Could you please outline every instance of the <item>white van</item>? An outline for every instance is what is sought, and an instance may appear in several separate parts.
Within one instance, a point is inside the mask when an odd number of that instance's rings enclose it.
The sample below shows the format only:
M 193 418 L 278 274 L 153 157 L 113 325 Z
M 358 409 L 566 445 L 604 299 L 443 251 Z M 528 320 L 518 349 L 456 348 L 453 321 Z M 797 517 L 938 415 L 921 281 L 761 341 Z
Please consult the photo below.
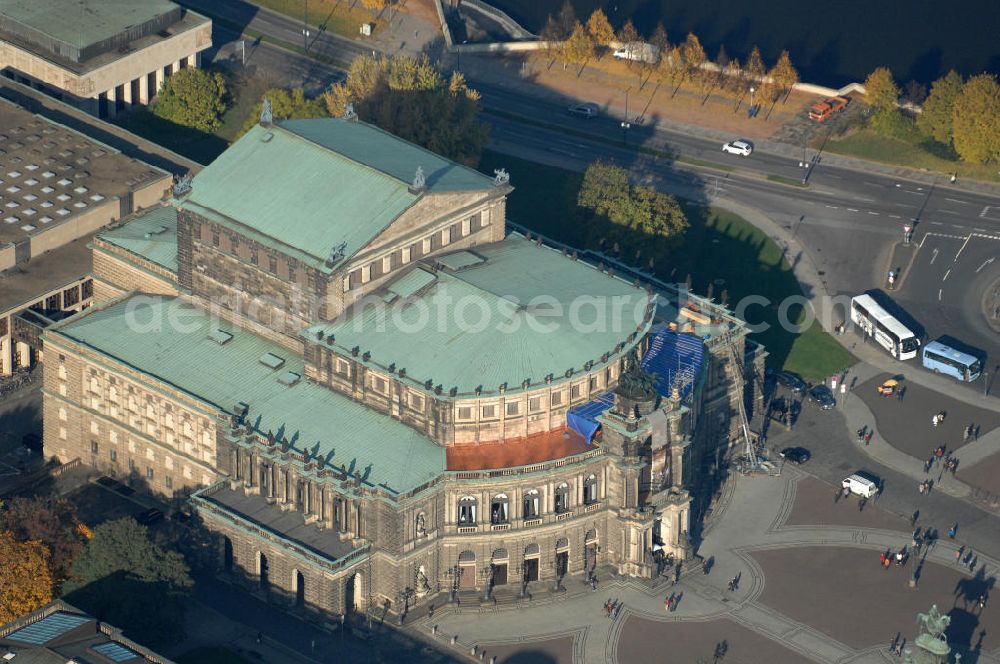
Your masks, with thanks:
M 856 494 L 865 498 L 872 498 L 879 491 L 877 479 L 865 474 L 857 473 L 849 476 L 842 481 L 842 487 L 849 490 L 851 493 Z

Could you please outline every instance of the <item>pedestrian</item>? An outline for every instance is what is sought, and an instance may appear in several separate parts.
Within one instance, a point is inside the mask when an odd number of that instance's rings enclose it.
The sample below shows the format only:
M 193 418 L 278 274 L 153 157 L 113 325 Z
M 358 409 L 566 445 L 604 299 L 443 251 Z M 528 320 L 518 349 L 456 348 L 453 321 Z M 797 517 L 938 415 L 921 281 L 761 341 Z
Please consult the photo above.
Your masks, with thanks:
M 901 402 L 903 399 L 903 397 L 905 389 L 904 387 L 899 387 L 896 392 L 896 395 L 897 401 Z
M 980 427 L 977 423 L 974 428 L 973 433 L 973 441 L 974 441 L 978 440 L 978 436 L 980 431 Z
M 980 609 L 980 610 L 984 609 L 986 604 L 987 598 L 985 593 L 981 593 L 977 601 Z
M 936 414 L 932 415 L 932 426 L 937 427 L 939 423 L 938 420 L 938 416 L 939 415 Z
M 950 182 L 951 184 L 955 184 L 957 180 L 957 173 L 953 173 L 950 177 Z
M 925 474 L 929 474 L 931 466 L 932 466 L 933 462 L 933 457 L 924 462 L 924 470 Z
M 970 561 L 969 568 L 970 573 L 974 572 L 976 566 L 978 562 L 978 557 L 972 557 L 974 558 Z
M 955 555 L 955 564 L 959 564 L 962 558 L 964 546 L 961 546 L 956 550 Z
M 858 506 L 859 512 L 863 511 L 867 503 L 867 497 L 863 497 L 858 501 Z
M 954 539 L 957 533 L 958 525 L 957 521 L 950 527 L 948 531 L 948 535 L 950 539 Z
M 867 446 L 869 445 L 872 438 L 872 433 L 873 432 L 869 431 L 865 434 L 864 440 L 864 444 Z
M 911 516 L 910 521 L 910 525 L 911 527 L 915 526 L 919 518 L 920 513 L 919 510 L 915 510 Z M 919 534 L 919 529 L 917 531 Z
M 881 552 L 880 555 L 880 565 L 885 566 L 886 560 L 887 557 L 885 552 Z

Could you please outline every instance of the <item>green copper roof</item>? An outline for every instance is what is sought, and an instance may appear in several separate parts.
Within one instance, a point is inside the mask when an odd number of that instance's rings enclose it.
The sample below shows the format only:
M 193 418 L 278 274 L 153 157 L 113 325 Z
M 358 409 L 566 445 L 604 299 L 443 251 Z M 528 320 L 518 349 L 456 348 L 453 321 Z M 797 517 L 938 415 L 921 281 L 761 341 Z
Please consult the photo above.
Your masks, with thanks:
M 194 178 L 192 191 L 178 204 L 222 223 L 232 220 L 307 255 L 322 264 L 332 254 L 348 257 L 364 246 L 421 197 L 408 191 L 418 165 L 425 171 L 427 192 L 490 190 L 492 180 L 366 124 L 330 118 L 284 121 L 266 128 L 258 124 Z
M 177 271 L 177 210 L 167 205 L 150 209 L 134 219 L 119 227 L 101 232 L 98 237 L 108 243 L 119 247 L 173 272 Z
M 94 308 L 45 333 L 52 337 L 64 336 L 76 340 L 229 413 L 240 401 L 250 405 L 249 418 L 262 433 L 283 431 L 296 451 L 316 450 L 320 458 L 332 453 L 329 463 L 337 469 L 342 465 L 359 470 L 367 483 L 384 486 L 394 492 L 406 492 L 438 476 L 445 468 L 445 450 L 407 425 L 304 379 L 290 386 L 278 381 L 292 372 L 304 375 L 303 360 L 291 351 L 244 330 L 222 325 L 203 311 L 174 298 L 137 296 L 100 308 Z M 269 354 L 285 360 L 275 369 L 260 361 Z M 220 326 L 233 337 L 220 344 L 225 335 L 213 334 Z
M 653 322 L 648 308 L 651 298 L 646 291 L 561 254 L 557 250 L 525 240 L 514 233 L 501 242 L 472 250 L 486 260 L 455 271 L 438 271 L 434 283 L 423 288 L 415 297 L 385 304 L 381 298 L 373 298 L 373 304 L 351 310 L 337 324 L 314 326 L 302 334 L 307 339 L 315 340 L 318 331 L 334 335 L 339 351 L 346 354 L 354 347 L 371 353 L 370 362 L 386 367 L 393 363 L 418 385 L 430 380 L 434 386 L 441 385 L 445 395 L 455 386 L 460 394 L 470 394 L 481 384 L 484 392 L 494 392 L 505 382 L 510 390 L 519 390 L 525 378 L 537 386 L 551 373 L 556 381 L 564 380 L 567 369 L 580 373 L 588 360 L 600 367 L 604 353 L 616 358 L 615 347 L 621 342 L 630 348 L 627 338 L 636 331 L 635 343 Z
M 401 297 L 410 297 L 428 285 L 435 281 L 435 276 L 433 272 L 420 268 L 416 268 L 405 274 L 388 285 L 387 290 L 392 293 Z
M 4 0 L 0 5 L 0 13 L 58 40 L 81 48 L 112 37 L 136 25 L 142 24 L 154 18 L 176 10 L 178 4 L 164 0 Z
M 493 179 L 467 167 L 455 163 L 445 158 L 371 125 L 339 119 L 281 120 L 280 126 L 306 139 L 339 153 L 356 162 L 382 172 L 408 185 L 412 183 L 418 166 L 423 170 L 427 192 L 436 193 L 489 190 L 493 185 Z

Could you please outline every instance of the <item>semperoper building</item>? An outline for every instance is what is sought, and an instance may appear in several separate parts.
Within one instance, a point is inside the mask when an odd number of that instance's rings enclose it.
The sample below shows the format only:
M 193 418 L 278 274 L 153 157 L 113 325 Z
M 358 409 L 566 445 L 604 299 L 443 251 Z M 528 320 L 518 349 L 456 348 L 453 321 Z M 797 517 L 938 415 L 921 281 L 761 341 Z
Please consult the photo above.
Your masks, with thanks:
M 190 182 L 180 182 L 168 204 L 98 235 L 93 244 L 97 305 L 45 331 L 44 442 L 46 455 L 66 461 L 78 458 L 103 473 L 143 480 L 154 493 L 186 496 L 220 539 L 219 556 L 226 570 L 252 589 L 318 617 L 388 605 L 393 612 L 439 595 L 475 590 L 485 597 L 507 583 L 525 593 L 536 582 L 558 585 L 567 574 L 586 578 L 600 568 L 635 577 L 653 576 L 661 552 L 687 558 L 693 500 L 742 434 L 743 362 L 761 363 L 764 355 L 747 347 L 745 326 L 717 304 L 639 277 L 506 225 L 506 198 L 512 190 L 505 172 L 487 177 L 353 119 L 271 121 L 266 117 Z

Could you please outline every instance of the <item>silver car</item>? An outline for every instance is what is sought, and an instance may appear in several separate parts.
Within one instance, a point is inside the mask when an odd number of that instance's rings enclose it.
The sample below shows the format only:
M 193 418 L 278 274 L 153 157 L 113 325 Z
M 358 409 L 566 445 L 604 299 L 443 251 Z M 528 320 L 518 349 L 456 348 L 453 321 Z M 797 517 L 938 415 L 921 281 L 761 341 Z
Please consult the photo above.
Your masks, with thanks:
M 595 118 L 599 113 L 599 106 L 595 103 L 587 102 L 568 107 L 568 114 L 584 118 Z

